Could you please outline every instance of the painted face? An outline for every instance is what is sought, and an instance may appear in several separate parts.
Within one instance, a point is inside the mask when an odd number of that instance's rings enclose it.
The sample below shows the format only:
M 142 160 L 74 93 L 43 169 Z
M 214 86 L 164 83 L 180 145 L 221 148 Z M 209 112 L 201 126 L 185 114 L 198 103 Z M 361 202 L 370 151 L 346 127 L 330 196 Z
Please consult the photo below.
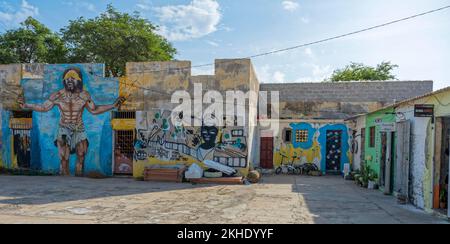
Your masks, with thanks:
M 205 142 L 205 144 L 214 144 L 216 140 L 218 132 L 218 130 L 216 127 L 210 126 L 203 126 L 201 130 L 201 134 L 203 139 Z
M 79 81 L 73 78 L 69 78 L 65 80 L 66 89 L 71 92 L 75 92 L 77 88 L 79 85 Z

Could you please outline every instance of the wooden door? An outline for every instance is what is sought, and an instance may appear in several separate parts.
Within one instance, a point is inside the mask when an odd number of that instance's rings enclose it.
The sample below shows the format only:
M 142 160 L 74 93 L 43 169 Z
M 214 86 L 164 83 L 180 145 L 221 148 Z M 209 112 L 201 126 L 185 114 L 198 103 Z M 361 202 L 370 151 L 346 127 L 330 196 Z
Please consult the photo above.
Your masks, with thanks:
M 261 140 L 260 154 L 260 158 L 261 162 L 260 161 L 260 166 L 265 169 L 272 169 L 274 168 L 273 159 L 273 155 L 274 141 L 273 137 L 262 137 Z
M 396 160 L 396 177 L 394 191 L 397 193 L 398 197 L 408 201 L 409 197 L 409 184 L 410 152 L 410 144 L 411 128 L 410 121 L 406 121 L 397 123 L 396 128 L 397 133 Z

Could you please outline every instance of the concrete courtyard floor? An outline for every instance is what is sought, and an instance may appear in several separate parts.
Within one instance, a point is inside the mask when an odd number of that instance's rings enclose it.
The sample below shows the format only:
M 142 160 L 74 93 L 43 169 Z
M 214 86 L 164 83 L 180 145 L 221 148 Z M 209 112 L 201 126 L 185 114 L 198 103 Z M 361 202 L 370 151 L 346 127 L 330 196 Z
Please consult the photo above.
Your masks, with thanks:
M 261 184 L 232 186 L 220 186 L 142 182 L 126 178 L 114 178 L 98 180 L 83 178 L 7 176 L 0 175 L 0 223 L 153 223 L 210 224 L 217 223 L 242 224 L 253 223 L 257 224 L 322 223 L 328 224 L 343 223 L 384 223 L 388 224 L 411 223 L 450 223 L 446 220 L 423 212 L 409 205 L 398 205 L 392 196 L 385 196 L 380 192 L 359 188 L 354 183 L 346 181 L 339 177 L 273 176 L 265 176 Z

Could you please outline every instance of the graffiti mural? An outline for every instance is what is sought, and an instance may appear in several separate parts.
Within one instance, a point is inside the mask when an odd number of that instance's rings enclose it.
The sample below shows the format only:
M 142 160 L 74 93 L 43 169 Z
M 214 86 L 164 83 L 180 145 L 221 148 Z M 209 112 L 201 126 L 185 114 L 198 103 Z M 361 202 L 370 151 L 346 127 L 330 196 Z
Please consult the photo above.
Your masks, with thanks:
M 289 163 L 300 164 L 311 163 L 316 165 L 322 172 L 331 171 L 339 171 L 343 169 L 344 164 L 351 163 L 350 156 L 349 144 L 348 127 L 343 124 L 324 124 L 300 122 L 298 123 L 291 123 L 281 128 L 280 136 L 275 138 L 274 153 L 274 167 L 278 167 L 281 163 L 285 164 Z M 281 136 L 282 133 L 287 133 L 291 134 L 288 136 Z
M 107 79 L 115 78 L 103 78 L 103 65 L 89 64 L 91 65 L 46 65 L 43 70 L 39 70 L 44 79 L 37 79 L 39 76 L 28 79 L 23 79 L 21 84 L 24 89 L 24 95 L 18 98 L 20 107 L 25 110 L 30 110 L 37 113 L 33 115 L 33 127 L 31 132 L 33 148 L 31 155 L 32 160 L 38 160 L 44 171 L 57 172 L 62 175 L 74 174 L 80 177 L 86 173 L 86 162 L 90 163 L 88 171 L 95 171 L 107 175 L 111 174 L 111 149 L 111 136 L 112 132 L 110 122 L 110 116 L 107 112 L 116 109 L 126 100 L 118 95 L 118 84 L 113 82 L 108 83 Z M 109 166 L 102 166 L 101 158 L 108 159 L 104 161 Z M 59 159 L 58 168 L 53 163 L 55 159 Z M 101 103 L 110 105 L 97 105 Z M 19 143 L 14 149 L 19 148 Z
M 140 112 L 137 113 L 137 141 L 135 145 L 135 161 L 150 164 L 172 164 L 183 163 L 187 164 L 196 163 L 200 163 L 206 160 L 212 160 L 231 167 L 242 168 L 247 168 L 247 158 L 246 131 L 241 127 L 217 127 L 212 121 L 205 121 L 201 127 L 184 126 L 181 122 L 172 124 L 172 112 L 168 110 L 160 110 L 162 111 Z M 182 114 L 178 114 L 179 118 L 182 119 Z

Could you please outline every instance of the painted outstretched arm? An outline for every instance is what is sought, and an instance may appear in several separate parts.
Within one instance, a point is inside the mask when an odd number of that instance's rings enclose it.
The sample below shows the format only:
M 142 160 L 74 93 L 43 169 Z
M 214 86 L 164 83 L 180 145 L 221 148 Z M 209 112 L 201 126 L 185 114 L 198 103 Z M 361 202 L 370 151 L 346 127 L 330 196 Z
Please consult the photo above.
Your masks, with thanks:
M 98 115 L 112 110 L 118 108 L 125 102 L 125 98 L 121 97 L 120 97 L 113 103 L 115 104 L 107 105 L 99 105 L 97 106 L 90 98 L 87 102 L 86 106 L 88 111 L 93 114 L 96 115 Z
M 53 101 L 49 100 L 46 101 L 42 104 L 27 104 L 23 98 L 19 98 L 18 101 L 19 104 L 22 109 L 29 109 L 38 112 L 47 112 L 51 110 L 55 105 Z

